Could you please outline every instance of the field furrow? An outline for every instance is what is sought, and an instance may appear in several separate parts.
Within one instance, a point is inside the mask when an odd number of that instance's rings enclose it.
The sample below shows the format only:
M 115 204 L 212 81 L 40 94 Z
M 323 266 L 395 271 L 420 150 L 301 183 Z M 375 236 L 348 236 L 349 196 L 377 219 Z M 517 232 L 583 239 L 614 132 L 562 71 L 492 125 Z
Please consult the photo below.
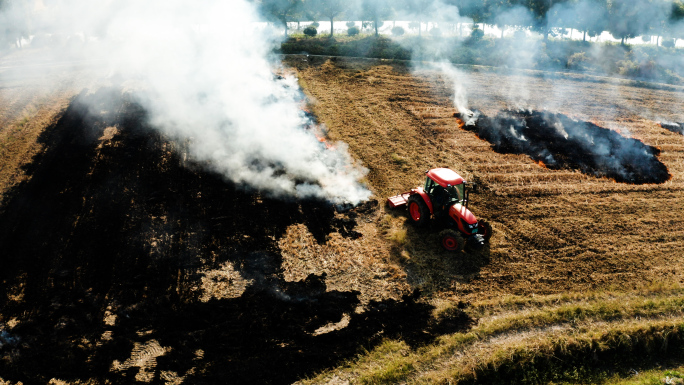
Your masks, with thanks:
M 469 296 L 487 296 L 504 291 L 536 293 L 582 290 L 605 286 L 626 288 L 657 280 L 684 281 L 684 260 L 679 258 L 684 224 L 677 219 L 684 210 L 684 138 L 660 127 L 656 122 L 676 116 L 682 97 L 676 90 L 658 90 L 639 88 L 628 82 L 608 81 L 600 84 L 577 77 L 539 77 L 522 74 L 508 75 L 484 71 L 467 72 L 469 106 L 491 116 L 504 109 L 526 108 L 560 113 L 613 130 L 628 138 L 635 138 L 660 149 L 659 159 L 668 169 L 672 179 L 660 184 L 627 184 L 571 169 L 549 169 L 534 162 L 528 155 L 496 153 L 490 143 L 459 127 L 450 98 L 452 82 L 435 71 L 425 70 L 414 72 L 400 65 L 359 65 L 339 59 L 333 62 L 323 60 L 297 68 L 306 90 L 317 102 L 315 111 L 329 129 L 331 137 L 349 142 L 352 153 L 370 169 L 368 178 L 378 200 L 421 184 L 423 171 L 436 166 L 449 166 L 485 187 L 480 193 L 471 197 L 471 208 L 476 215 L 489 219 L 496 230 L 489 249 L 483 253 L 466 253 L 444 264 L 451 266 L 441 273 L 414 266 L 444 255 L 434 244 L 434 235 L 408 228 L 406 244 L 401 246 L 408 258 L 404 268 L 423 277 L 416 278 L 424 287 L 449 286 L 456 292 Z M 348 81 L 318 83 L 334 72 Z M 461 276 L 478 278 L 455 280 L 450 275 L 456 272 Z M 363 142 L 358 140 L 360 130 L 365 133 Z M 387 212 L 398 217 L 401 212 Z

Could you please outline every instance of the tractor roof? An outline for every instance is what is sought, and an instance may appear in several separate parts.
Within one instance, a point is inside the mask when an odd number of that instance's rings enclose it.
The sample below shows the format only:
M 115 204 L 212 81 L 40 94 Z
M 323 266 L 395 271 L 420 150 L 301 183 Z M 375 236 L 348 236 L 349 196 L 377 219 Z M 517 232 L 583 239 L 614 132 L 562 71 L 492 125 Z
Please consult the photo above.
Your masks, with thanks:
M 447 168 L 436 168 L 428 171 L 427 174 L 428 177 L 443 187 L 447 187 L 448 184 L 454 186 L 463 183 L 464 179 L 462 177 L 452 170 Z

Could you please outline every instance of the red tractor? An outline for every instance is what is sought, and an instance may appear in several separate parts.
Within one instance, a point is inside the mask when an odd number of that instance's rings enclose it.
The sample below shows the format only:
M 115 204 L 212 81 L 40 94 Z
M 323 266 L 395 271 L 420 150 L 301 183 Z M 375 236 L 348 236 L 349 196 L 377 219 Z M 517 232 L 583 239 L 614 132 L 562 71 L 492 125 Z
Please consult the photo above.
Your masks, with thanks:
M 481 247 L 488 241 L 492 234 L 492 229 L 490 224 L 484 220 L 478 220 L 467 207 L 471 189 L 469 185 L 460 175 L 448 168 L 436 168 L 428 171 L 424 187 L 419 187 L 407 192 L 388 198 L 388 205 L 393 208 L 408 205 L 409 216 L 412 222 L 421 227 L 427 225 L 432 217 L 438 221 L 446 222 L 446 229 L 440 233 L 442 246 L 449 251 L 461 251 L 467 242 L 470 246 Z M 474 191 L 476 184 L 471 184 Z

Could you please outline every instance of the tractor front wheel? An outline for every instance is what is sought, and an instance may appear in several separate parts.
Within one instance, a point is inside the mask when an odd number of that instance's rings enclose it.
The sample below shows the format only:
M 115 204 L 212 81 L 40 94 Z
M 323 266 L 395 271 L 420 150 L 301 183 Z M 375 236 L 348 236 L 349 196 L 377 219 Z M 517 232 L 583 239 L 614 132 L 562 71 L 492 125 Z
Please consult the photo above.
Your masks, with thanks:
M 409 216 L 414 224 L 420 227 L 425 226 L 428 222 L 430 217 L 430 213 L 428 208 L 426 204 L 420 195 L 411 195 L 408 200 L 408 206 Z
M 492 227 L 486 220 L 482 219 L 478 221 L 478 223 L 479 233 L 484 237 L 485 241 L 487 241 L 491 238 L 492 234 Z
M 465 239 L 463 237 L 458 231 L 450 229 L 446 229 L 439 233 L 441 240 L 442 246 L 448 251 L 462 251 L 464 247 L 465 243 Z

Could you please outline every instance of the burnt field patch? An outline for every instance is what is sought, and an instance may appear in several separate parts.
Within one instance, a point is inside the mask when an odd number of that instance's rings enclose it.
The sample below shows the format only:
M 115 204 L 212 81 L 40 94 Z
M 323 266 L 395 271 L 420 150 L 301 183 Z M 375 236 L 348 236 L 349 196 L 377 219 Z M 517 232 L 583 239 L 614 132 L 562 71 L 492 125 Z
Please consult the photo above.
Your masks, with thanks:
M 684 123 L 678 122 L 659 122 L 659 125 L 664 128 L 672 132 L 684 135 Z
M 579 170 L 588 175 L 611 178 L 617 182 L 635 184 L 663 183 L 671 178 L 666 166 L 659 160 L 660 150 L 633 138 L 627 138 L 612 130 L 598 126 L 590 122 L 579 121 L 562 114 L 543 111 L 520 110 L 516 111 L 506 110 L 493 117 L 482 115 L 477 111 L 471 116 L 454 115 L 461 121 L 460 126 L 464 129 L 475 133 L 481 138 L 491 143 L 494 151 L 501 153 L 526 154 L 537 163 L 550 169 L 564 169 Z
M 0 298 L 0 372 L 3 380 L 45 384 L 55 377 L 66 382 L 129 383 L 140 381 L 159 383 L 183 378 L 186 383 L 257 383 L 289 383 L 355 355 L 361 347 L 369 347 L 386 337 L 397 336 L 417 345 L 437 336 L 467 327 L 472 322 L 463 312 L 435 320 L 432 307 L 417 294 L 363 304 L 365 311 L 356 311 L 362 302 L 358 291 L 328 290 L 323 272 L 293 283 L 285 280 L 277 241 L 292 224 L 303 224 L 319 243 L 334 231 L 349 239 L 358 238 L 357 220 L 377 208 L 371 203 L 339 215 L 328 202 L 276 200 L 237 186 L 185 159 L 183 145 L 171 142 L 147 126 L 145 111 L 114 88 L 105 88 L 93 93 L 81 92 L 54 127 L 46 129 L 40 140 L 46 149 L 29 166 L 30 179 L 9 191 L 0 209 L 0 291 L 7 294 Z M 220 268 L 228 263 L 247 284 L 243 292 L 233 297 L 214 296 L 203 302 L 199 290 L 206 271 Z

